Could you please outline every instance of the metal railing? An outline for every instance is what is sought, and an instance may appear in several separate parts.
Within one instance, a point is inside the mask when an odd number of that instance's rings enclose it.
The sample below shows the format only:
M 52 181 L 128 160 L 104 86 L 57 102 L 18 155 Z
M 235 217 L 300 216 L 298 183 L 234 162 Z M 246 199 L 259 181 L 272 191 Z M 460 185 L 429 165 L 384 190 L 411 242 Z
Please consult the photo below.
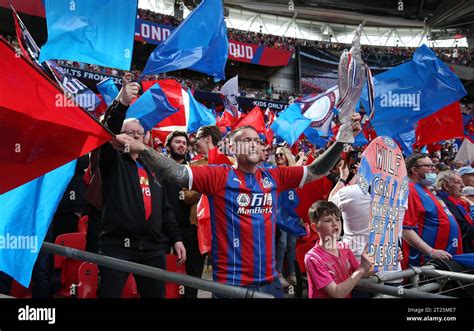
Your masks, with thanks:
M 428 293 L 431 292 L 439 292 L 442 288 L 444 283 L 449 279 L 470 283 L 466 287 L 474 284 L 474 275 L 461 272 L 455 272 L 439 270 L 432 266 L 412 267 L 401 271 L 379 274 L 361 280 L 356 287 L 358 289 L 371 292 L 383 294 L 396 297 L 409 298 L 456 298 L 440 294 L 451 290 L 438 293 Z M 387 282 L 401 282 L 405 278 L 409 278 L 409 283 L 402 286 L 392 286 L 383 284 Z M 421 282 L 420 280 L 421 275 L 429 277 Z
M 46 253 L 61 255 L 71 259 L 81 260 L 114 269 L 136 274 L 166 282 L 171 282 L 198 289 L 211 292 L 221 297 L 236 298 L 274 298 L 272 295 L 245 288 L 222 284 L 195 277 L 173 272 L 107 256 L 92 253 L 72 248 L 45 242 L 42 247 Z M 438 282 L 448 278 L 463 281 L 474 282 L 474 275 L 469 274 L 438 270 L 433 266 L 425 266 L 421 267 L 414 267 L 396 272 L 379 274 L 360 280 L 356 287 L 359 290 L 396 297 L 407 298 L 435 298 L 440 299 L 453 298 L 453 297 L 428 292 L 438 291 L 442 285 Z M 430 277 L 435 277 L 432 283 L 426 283 L 422 285 L 417 284 L 411 288 L 404 286 L 394 286 L 383 284 L 387 282 L 400 281 L 405 278 L 414 279 L 418 279 L 418 275 L 424 275 Z
M 166 282 L 178 283 L 185 286 L 212 292 L 222 297 L 235 298 L 275 298 L 271 295 L 245 288 L 222 284 L 182 274 L 168 271 L 140 264 L 111 257 L 96 254 L 46 242 L 42 245 L 43 250 L 48 253 L 60 255 L 69 258 L 97 264 L 106 267 L 127 272 L 132 273 Z

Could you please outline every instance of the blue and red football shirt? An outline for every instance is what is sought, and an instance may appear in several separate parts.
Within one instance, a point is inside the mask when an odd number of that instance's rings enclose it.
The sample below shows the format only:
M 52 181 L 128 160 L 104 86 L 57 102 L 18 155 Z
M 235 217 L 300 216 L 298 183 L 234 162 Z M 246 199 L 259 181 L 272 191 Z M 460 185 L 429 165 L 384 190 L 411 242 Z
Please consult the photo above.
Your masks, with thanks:
M 408 208 L 405 214 L 403 224 L 403 229 L 412 229 L 416 231 L 420 238 L 433 248 L 443 250 L 453 255 L 458 254 L 462 254 L 462 240 L 460 228 L 455 218 L 446 206 L 443 201 L 433 194 L 430 190 L 418 183 L 410 181 L 409 185 Z M 424 264 L 429 258 L 415 248 L 410 246 L 405 241 L 404 246 L 404 255 L 405 261 L 408 257 L 408 266 L 419 266 Z
M 189 188 L 207 195 L 209 199 L 212 234 L 211 252 L 213 267 L 213 279 L 219 282 L 237 286 L 253 284 L 259 284 L 273 281 L 277 275 L 275 267 L 275 247 L 274 243 L 278 192 L 304 185 L 306 177 L 306 167 L 280 167 L 271 169 L 257 168 L 255 174 L 245 173 L 227 165 L 211 165 L 207 166 L 188 167 L 190 178 Z

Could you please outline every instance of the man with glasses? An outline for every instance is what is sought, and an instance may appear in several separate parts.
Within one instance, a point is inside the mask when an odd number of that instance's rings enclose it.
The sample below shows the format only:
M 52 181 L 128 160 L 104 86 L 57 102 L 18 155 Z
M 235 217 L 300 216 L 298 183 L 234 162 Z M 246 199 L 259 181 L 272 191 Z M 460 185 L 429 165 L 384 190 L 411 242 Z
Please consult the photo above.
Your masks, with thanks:
M 310 165 L 306 167 L 280 167 L 269 169 L 258 167 L 261 160 L 261 142 L 257 131 L 251 126 L 243 126 L 230 133 L 230 148 L 236 157 L 237 166 L 222 165 L 218 166 L 188 167 L 180 165 L 155 153 L 144 145 L 125 135 L 118 135 L 113 142 L 116 149 L 121 150 L 127 149 L 132 153 L 138 153 L 154 171 L 164 178 L 170 178 L 180 185 L 206 194 L 209 198 L 212 230 L 212 245 L 211 252 L 213 267 L 213 279 L 218 282 L 236 286 L 240 286 L 282 297 L 284 294 L 275 269 L 275 232 L 277 201 L 277 192 L 303 186 L 305 183 L 321 178 L 329 172 L 338 160 L 347 142 L 338 137 L 336 142 L 322 155 Z M 347 127 L 355 137 L 361 131 L 359 114 L 353 114 L 352 124 Z
M 461 231 L 454 217 L 444 203 L 444 202 L 431 192 L 428 187 L 432 186 L 436 177 L 434 173 L 435 167 L 431 160 L 427 154 L 414 154 L 406 159 L 406 165 L 408 176 L 410 180 L 409 185 L 408 208 L 405 214 L 403 224 L 403 238 L 405 242 L 403 246 L 404 262 L 404 269 L 408 266 L 419 266 L 424 264 L 428 260 L 432 258 L 441 259 L 451 259 L 453 254 L 458 254 L 462 253 L 462 246 Z
M 221 132 L 217 126 L 204 126 L 198 129 L 195 139 L 195 144 L 196 152 L 205 156 L 207 160 L 208 151 L 211 149 L 216 148 L 221 140 L 222 136 Z M 207 162 L 204 163 L 207 164 Z
M 460 227 L 462 233 L 463 243 L 463 253 L 470 253 L 474 252 L 474 224 L 470 214 L 470 208 L 466 206 L 461 198 L 464 185 L 462 178 L 456 171 L 449 170 L 440 173 L 437 178 L 435 186 L 438 192 L 438 195 L 443 201 L 454 216 Z
M 182 239 L 174 217 L 173 210 L 167 199 L 159 177 L 147 166 L 137 152 L 121 153 L 115 150 L 111 144 L 107 143 L 100 147 L 99 158 L 99 164 L 102 181 L 103 208 L 99 241 L 99 250 L 100 254 L 159 268 L 166 269 L 166 258 L 165 251 L 168 245 L 168 238 L 174 245 L 175 252 L 178 256 L 178 263 L 183 263 L 186 258 L 186 254 Z M 111 131 L 139 144 L 143 144 L 149 137 L 138 120 L 125 118 L 130 101 L 138 95 L 139 87 L 137 83 L 128 83 L 124 78 L 124 85 L 117 98 L 107 111 L 110 115 L 107 120 L 106 125 Z M 120 298 L 129 273 L 114 269 L 99 266 L 100 276 L 99 281 L 98 296 L 102 298 Z M 134 275 L 141 298 L 161 298 L 165 296 L 165 289 L 164 282 L 138 275 Z

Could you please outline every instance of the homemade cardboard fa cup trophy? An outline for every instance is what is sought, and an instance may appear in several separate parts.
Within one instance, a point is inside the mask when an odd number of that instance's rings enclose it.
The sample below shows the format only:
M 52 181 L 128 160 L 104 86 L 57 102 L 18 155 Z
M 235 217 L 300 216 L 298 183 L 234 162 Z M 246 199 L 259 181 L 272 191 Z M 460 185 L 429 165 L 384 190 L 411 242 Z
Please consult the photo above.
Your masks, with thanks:
M 344 50 L 341 56 L 338 69 L 338 82 L 340 98 L 336 106 L 338 113 L 339 122 L 341 123 L 336 139 L 338 141 L 348 143 L 353 143 L 354 139 L 351 124 L 351 115 L 354 113 L 356 104 L 358 103 L 365 83 L 372 84 L 371 79 L 371 75 L 369 67 L 362 61 L 360 40 L 362 29 L 362 24 L 357 28 L 350 51 Z

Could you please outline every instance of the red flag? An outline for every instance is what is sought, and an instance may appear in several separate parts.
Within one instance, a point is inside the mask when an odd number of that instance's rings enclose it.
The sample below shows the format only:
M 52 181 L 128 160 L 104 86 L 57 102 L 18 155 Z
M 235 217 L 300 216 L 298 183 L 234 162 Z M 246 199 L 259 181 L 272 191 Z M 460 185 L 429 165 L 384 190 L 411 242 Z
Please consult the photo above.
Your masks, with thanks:
M 296 189 L 296 194 L 299 200 L 299 203 L 296 209 L 298 215 L 304 222 L 309 223 L 308 212 L 311 205 L 315 202 L 319 200 L 327 200 L 332 189 L 332 182 L 326 177 L 311 182 L 307 184 L 301 189 Z
M 99 118 L 104 114 L 108 107 L 103 98 L 101 94 L 100 93 L 95 95 L 101 100 L 101 102 L 98 106 L 94 111 L 94 114 L 96 118 Z
M 41 73 L 28 61 L 24 57 L 18 58 L 12 49 L 2 37 L 0 43 L 0 139 L 2 146 L 0 153 L 0 171 L 3 175 L 0 184 L 0 195 L 16 187 L 20 186 L 96 148 L 112 138 L 111 134 L 88 114 L 65 97 L 54 82 Z
M 223 115 L 216 121 L 216 125 L 219 127 L 231 127 L 236 123 L 238 119 L 237 118 L 232 116 L 229 112 L 225 111 L 221 114 Z
M 431 143 L 433 144 L 428 144 L 427 147 L 428 152 L 431 154 L 442 149 L 442 145 L 438 143 Z
M 266 140 L 266 144 L 268 145 L 272 145 L 272 144 L 274 137 L 274 133 L 272 129 L 271 128 L 267 128 L 265 134 Z
M 174 131 L 163 130 L 160 128 L 153 128 L 152 131 L 152 135 L 151 133 L 152 142 L 156 145 L 153 145 L 157 147 L 156 143 L 157 141 L 158 138 L 164 146 L 166 139 L 169 134 L 173 132 Z
M 214 149 L 209 149 L 208 154 L 208 163 L 211 164 L 218 164 L 216 165 L 222 164 L 233 165 L 233 164 L 228 158 L 225 154 L 221 153 L 218 148 L 212 148 Z
M 240 127 L 248 125 L 253 126 L 256 130 L 257 132 L 261 133 L 265 133 L 266 129 L 264 120 L 263 113 L 259 106 L 256 106 L 247 114 L 241 117 L 239 121 L 233 127 L 233 129 L 236 129 Z
M 459 102 L 454 102 L 431 115 L 419 121 L 416 130 L 416 143 L 413 145 L 419 147 L 443 140 L 458 138 L 464 138 L 463 120 Z
M 201 254 L 205 254 L 211 250 L 212 238 L 211 224 L 210 217 L 210 210 L 209 201 L 206 195 L 202 194 L 197 206 L 197 219 L 198 223 L 197 228 L 198 246 Z
M 366 121 L 362 127 L 362 132 L 366 139 L 369 143 L 377 137 L 376 131 L 375 131 L 373 127 L 369 121 Z
M 16 8 L 18 12 L 23 13 L 34 16 L 45 17 L 45 9 L 43 3 L 43 1 L 39 0 L 31 0 L 27 1 L 21 0 L 0 0 L 0 6 L 10 10 L 10 3 Z

